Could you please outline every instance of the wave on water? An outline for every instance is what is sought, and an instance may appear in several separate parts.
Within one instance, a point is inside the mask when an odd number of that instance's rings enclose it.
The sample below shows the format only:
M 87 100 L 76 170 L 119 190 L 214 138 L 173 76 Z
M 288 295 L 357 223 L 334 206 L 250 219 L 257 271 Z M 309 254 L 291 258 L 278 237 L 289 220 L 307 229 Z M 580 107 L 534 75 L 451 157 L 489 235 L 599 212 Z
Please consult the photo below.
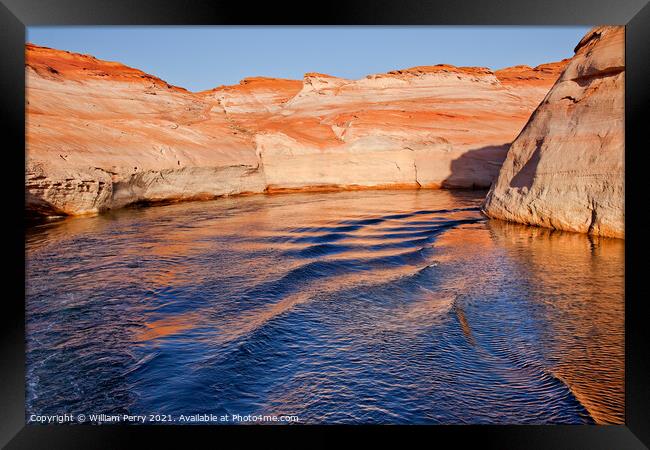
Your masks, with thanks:
M 27 236 L 27 414 L 73 413 L 248 414 L 293 414 L 305 423 L 620 423 L 623 419 L 622 301 L 623 283 L 622 249 L 605 240 L 596 251 L 579 236 L 532 234 L 528 227 L 499 226 L 479 214 L 482 193 L 438 191 L 367 191 L 268 196 L 127 210 L 104 216 L 70 220 L 38 227 Z

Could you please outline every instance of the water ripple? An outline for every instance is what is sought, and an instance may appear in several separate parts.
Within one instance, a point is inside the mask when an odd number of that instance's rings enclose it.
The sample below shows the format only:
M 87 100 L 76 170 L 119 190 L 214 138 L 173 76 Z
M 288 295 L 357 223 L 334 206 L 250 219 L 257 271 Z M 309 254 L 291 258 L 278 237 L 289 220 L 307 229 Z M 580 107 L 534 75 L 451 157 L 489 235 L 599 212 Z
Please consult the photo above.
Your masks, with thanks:
M 437 191 L 353 192 L 244 197 L 121 211 L 99 217 L 67 220 L 29 229 L 27 242 L 27 414 L 37 413 L 294 414 L 304 423 L 624 423 L 623 356 L 623 242 L 488 221 L 478 211 L 484 193 Z

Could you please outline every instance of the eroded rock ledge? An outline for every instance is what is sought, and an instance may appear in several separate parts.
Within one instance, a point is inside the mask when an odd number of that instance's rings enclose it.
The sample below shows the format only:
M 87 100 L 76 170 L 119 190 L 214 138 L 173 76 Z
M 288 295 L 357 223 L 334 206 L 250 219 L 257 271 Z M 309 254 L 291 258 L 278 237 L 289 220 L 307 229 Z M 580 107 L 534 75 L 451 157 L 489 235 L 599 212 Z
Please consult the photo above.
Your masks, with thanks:
M 497 180 L 487 196 L 483 209 L 489 217 L 552 228 L 620 238 L 624 236 L 624 27 L 599 27 L 590 31 L 577 46 L 575 55 L 551 90 L 533 114 L 527 125 L 511 146 Z
M 567 60 L 535 67 L 517 66 L 500 70 L 442 65 L 417 67 L 350 80 L 312 72 L 300 80 L 249 77 L 236 86 L 224 86 L 194 94 L 136 69 L 84 55 L 27 44 L 26 50 L 27 110 L 26 192 L 29 211 L 49 215 L 94 213 L 138 202 L 161 202 L 212 198 L 225 195 L 300 190 L 395 188 L 487 188 L 496 177 L 508 147 L 565 66 Z

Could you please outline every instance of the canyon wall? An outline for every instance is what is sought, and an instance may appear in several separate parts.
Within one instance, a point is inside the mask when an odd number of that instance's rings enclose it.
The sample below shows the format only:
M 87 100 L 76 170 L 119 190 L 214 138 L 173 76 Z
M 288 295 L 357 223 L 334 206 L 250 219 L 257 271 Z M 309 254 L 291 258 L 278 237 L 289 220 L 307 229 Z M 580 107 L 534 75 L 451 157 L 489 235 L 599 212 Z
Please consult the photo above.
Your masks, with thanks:
M 183 89 L 172 86 L 157 78 L 120 64 L 98 60 L 93 57 L 28 45 L 26 59 L 27 84 L 26 167 L 27 209 L 46 214 L 81 214 L 119 207 L 138 201 L 182 200 L 264 190 L 265 183 L 250 137 L 239 133 L 222 108 Z
M 624 27 L 607 27 L 593 28 L 577 45 L 573 58 L 511 146 L 496 182 L 488 194 L 482 210 L 490 217 L 551 228 L 624 238 L 624 98 L 625 60 L 624 56 L 625 34 Z
M 467 68 L 444 65 L 418 67 L 350 80 L 314 73 L 306 74 L 302 81 L 259 77 L 247 78 L 233 86 L 223 86 L 195 94 L 133 68 L 84 55 L 27 44 L 26 51 L 27 114 L 26 133 L 26 191 L 28 212 L 48 215 L 93 213 L 134 203 L 206 199 L 224 195 L 295 190 L 383 188 L 488 188 L 497 175 L 510 144 L 561 72 L 568 60 L 535 67 L 517 66 L 496 71 L 484 68 Z
M 534 68 L 520 66 L 495 72 L 484 68 L 463 68 L 444 65 L 420 67 L 369 76 L 359 80 L 349 80 L 316 73 L 308 73 L 300 86 L 292 85 L 295 94 L 278 108 L 275 102 L 271 111 L 268 105 L 269 91 L 277 91 L 272 81 L 256 79 L 238 86 L 205 92 L 206 98 L 220 102 L 232 119 L 253 135 L 270 191 L 337 187 L 350 188 L 367 187 L 488 188 L 496 176 L 510 143 L 558 76 L 565 61 Z

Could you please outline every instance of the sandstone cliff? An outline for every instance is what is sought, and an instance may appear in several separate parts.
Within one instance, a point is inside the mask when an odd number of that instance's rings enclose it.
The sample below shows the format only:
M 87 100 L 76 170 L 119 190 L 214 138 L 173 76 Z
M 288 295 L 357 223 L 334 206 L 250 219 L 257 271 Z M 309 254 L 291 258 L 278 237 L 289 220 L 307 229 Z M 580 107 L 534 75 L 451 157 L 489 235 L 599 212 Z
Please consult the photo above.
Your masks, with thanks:
M 249 191 L 258 193 L 266 187 L 259 169 L 259 162 L 249 136 L 240 134 L 219 105 L 202 101 L 198 96 L 151 76 L 120 64 L 97 60 L 93 57 L 28 45 L 26 62 L 27 80 L 27 162 L 26 166 L 27 208 L 50 214 L 78 214 L 118 207 L 138 201 L 201 198 Z
M 27 104 L 26 190 L 28 210 L 46 214 L 75 214 L 92 213 L 137 202 L 177 201 L 251 192 L 312 189 L 488 187 L 497 174 L 509 145 L 565 66 L 566 61 L 534 67 L 518 66 L 494 72 L 485 68 L 463 68 L 444 65 L 420 67 L 369 76 L 358 81 L 312 73 L 306 74 L 303 81 L 257 77 L 244 79 L 238 86 L 224 86 L 194 94 L 133 68 L 83 55 L 28 44 L 26 50 Z
M 513 68 L 512 72 L 525 73 L 530 79 L 513 78 L 501 81 L 500 74 L 484 68 L 461 68 L 442 65 L 416 68 L 369 76 L 360 80 L 348 80 L 321 74 L 306 74 L 300 91 L 282 106 L 281 111 L 263 118 L 234 113 L 232 117 L 255 134 L 255 143 L 260 153 L 269 191 L 319 187 L 423 187 L 428 188 L 451 187 L 489 187 L 496 175 L 510 143 L 558 75 L 563 64 L 558 62 L 550 72 L 525 67 Z
M 595 27 L 578 44 L 573 58 L 512 145 L 495 184 L 490 191 L 483 207 L 485 213 L 491 217 L 551 228 L 624 238 L 624 27 Z

